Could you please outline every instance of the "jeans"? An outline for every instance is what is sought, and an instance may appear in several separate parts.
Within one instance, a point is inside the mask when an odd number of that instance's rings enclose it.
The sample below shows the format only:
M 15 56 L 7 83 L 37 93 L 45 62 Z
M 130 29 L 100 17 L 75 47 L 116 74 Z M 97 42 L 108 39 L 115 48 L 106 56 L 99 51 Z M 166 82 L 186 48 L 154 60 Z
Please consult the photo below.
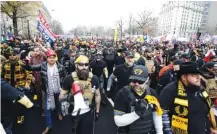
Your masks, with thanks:
M 45 103 L 46 101 L 45 108 L 45 112 L 46 126 L 50 128 L 52 127 L 52 121 L 51 114 L 52 110 L 47 108 L 47 96 L 48 96 L 46 93 L 45 98 Z M 61 108 L 59 100 L 59 93 L 55 94 L 54 94 L 56 109 L 57 113 L 60 114 L 61 114 Z

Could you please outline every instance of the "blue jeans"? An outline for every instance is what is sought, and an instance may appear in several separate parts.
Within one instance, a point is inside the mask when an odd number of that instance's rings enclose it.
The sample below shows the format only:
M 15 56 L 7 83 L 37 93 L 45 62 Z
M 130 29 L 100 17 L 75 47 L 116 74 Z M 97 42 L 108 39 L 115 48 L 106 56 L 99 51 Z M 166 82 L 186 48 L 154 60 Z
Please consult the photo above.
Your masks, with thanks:
M 48 96 L 46 93 L 45 98 L 45 112 L 46 126 L 50 128 L 52 127 L 52 121 L 51 114 L 52 110 L 47 108 L 47 100 Z M 55 102 L 57 113 L 60 114 L 61 114 L 61 108 L 59 100 L 59 93 L 55 94 L 54 95 Z

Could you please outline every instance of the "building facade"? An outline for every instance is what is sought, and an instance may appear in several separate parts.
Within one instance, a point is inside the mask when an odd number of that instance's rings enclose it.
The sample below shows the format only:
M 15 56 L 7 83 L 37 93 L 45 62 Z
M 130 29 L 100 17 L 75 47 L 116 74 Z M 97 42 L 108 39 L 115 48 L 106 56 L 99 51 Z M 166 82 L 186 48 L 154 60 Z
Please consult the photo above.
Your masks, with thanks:
M 217 16 L 216 18 L 217 14 L 216 16 L 217 12 L 217 1 L 205 1 L 203 2 L 204 6 L 204 12 L 201 23 L 200 30 L 202 33 L 206 33 L 213 34 L 217 35 Z
M 39 10 L 41 10 L 45 17 L 48 23 L 51 24 L 52 17 L 51 16 L 49 12 L 45 6 L 41 1 L 38 1 L 37 4 L 36 8 L 34 8 L 32 12 L 33 12 L 33 16 L 32 16 L 25 18 L 19 18 L 17 21 L 18 28 L 19 34 L 20 35 L 24 37 L 28 37 L 28 34 L 30 34 L 31 37 L 35 37 L 35 36 L 39 35 L 39 33 L 37 29 L 37 23 L 39 12 Z M 13 24 L 12 19 L 5 14 L 1 12 L 1 34 L 3 35 L 7 35 L 7 33 L 13 33 Z M 29 27 L 29 31 L 30 33 L 28 33 L 28 25 Z
M 200 27 L 204 9 L 203 3 L 194 1 L 169 1 L 164 4 L 163 4 L 160 12 L 158 26 L 159 24 L 159 31 L 158 35 L 164 35 L 162 34 L 172 35 L 176 35 L 176 37 L 180 37 L 189 38 L 194 34 L 197 33 L 197 32 Z

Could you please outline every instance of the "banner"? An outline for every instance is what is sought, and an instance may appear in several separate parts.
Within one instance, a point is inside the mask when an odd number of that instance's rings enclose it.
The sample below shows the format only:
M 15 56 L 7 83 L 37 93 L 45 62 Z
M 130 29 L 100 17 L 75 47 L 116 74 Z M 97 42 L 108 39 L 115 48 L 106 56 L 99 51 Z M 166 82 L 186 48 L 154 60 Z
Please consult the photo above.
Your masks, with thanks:
M 114 41 L 117 41 L 118 39 L 118 31 L 116 27 L 114 30 Z
M 37 28 L 42 35 L 44 39 L 48 42 L 50 42 L 50 43 L 54 41 L 47 33 L 44 27 L 40 22 L 39 20 L 37 23 Z
M 49 42 L 52 41 L 52 42 L 56 40 L 55 39 L 58 37 L 50 30 L 50 27 L 45 18 L 42 12 L 39 10 L 39 20 L 37 25 L 37 29 L 42 33 L 44 38 L 47 40 L 49 36 Z M 42 32 L 43 30 L 43 34 Z M 45 36 L 46 34 L 46 38 Z

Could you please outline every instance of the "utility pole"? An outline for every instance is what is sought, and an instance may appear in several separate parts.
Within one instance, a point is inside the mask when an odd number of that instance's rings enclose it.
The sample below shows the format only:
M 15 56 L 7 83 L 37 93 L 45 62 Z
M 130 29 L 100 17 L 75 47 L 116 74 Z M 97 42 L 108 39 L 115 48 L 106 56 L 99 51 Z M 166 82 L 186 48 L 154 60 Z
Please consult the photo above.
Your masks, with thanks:
M 30 33 L 29 20 L 27 18 L 27 22 L 28 32 L 28 38 L 31 39 Z

